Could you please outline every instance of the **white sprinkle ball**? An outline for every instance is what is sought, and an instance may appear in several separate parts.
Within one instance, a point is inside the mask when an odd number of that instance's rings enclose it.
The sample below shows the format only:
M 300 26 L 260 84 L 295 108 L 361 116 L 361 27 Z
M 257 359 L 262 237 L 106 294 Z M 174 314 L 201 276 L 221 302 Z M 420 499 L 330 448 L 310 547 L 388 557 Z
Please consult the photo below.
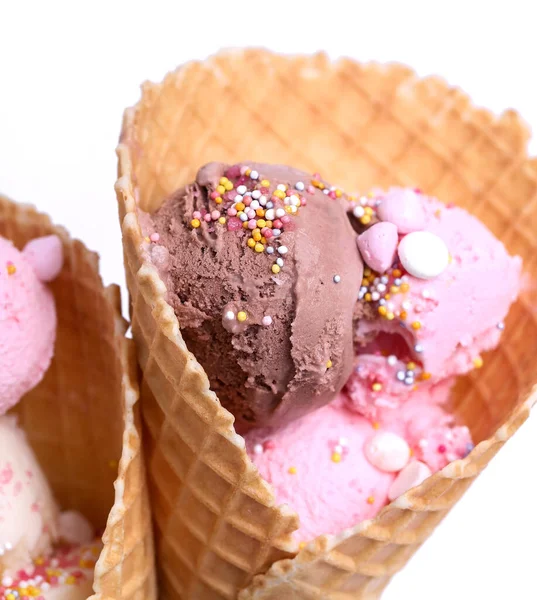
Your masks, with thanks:
M 255 200 L 253 200 L 250 204 L 249 208 L 256 210 L 260 208 L 260 204 L 259 201 Z
M 428 289 L 424 289 L 421 294 L 424 299 L 428 299 L 431 298 L 431 291 Z
M 259 177 L 259 173 L 257 171 L 253 170 L 252 170 L 250 174 L 250 178 L 253 180 L 257 180 Z
M 396 375 L 396 378 L 401 382 L 405 380 L 405 376 L 406 376 L 404 371 L 398 371 Z
M 237 194 L 233 200 L 235 204 L 243 201 L 243 197 L 241 194 Z
M 293 206 L 298 206 L 299 202 L 299 198 L 295 195 L 291 195 L 289 201 L 289 203 Z
M 279 208 L 275 210 L 276 217 L 280 218 L 284 216 L 285 216 L 286 212 L 285 209 L 281 208 Z
M 402 302 L 402 308 L 406 311 L 410 310 L 412 306 L 411 302 L 408 300 Z
M 229 310 L 228 312 L 227 310 L 224 316 L 226 320 L 230 320 L 230 321 L 235 319 L 235 315 L 233 311 Z
M 388 365 L 393 366 L 395 366 L 397 363 L 397 358 L 395 355 L 391 355 L 387 357 L 387 361 Z
M 419 343 L 414 346 L 414 348 L 415 352 L 420 353 L 424 352 L 423 351 L 423 346 Z
M 274 209 L 267 209 L 264 216 L 265 220 L 268 220 L 273 221 L 275 217 L 275 213 Z
M 274 252 L 274 247 L 270 246 L 267 246 L 266 251 L 269 254 L 273 254 Z
M 259 199 L 261 196 L 261 191 L 259 190 L 253 190 L 251 194 L 253 199 Z
M 303 182 L 302 181 L 298 181 L 295 185 L 295 189 L 299 191 L 303 191 L 305 188 L 305 186 Z
M 387 284 L 389 282 L 389 278 L 386 276 L 382 276 L 380 279 L 381 283 L 383 284 Z
M 279 256 L 276 260 L 276 264 L 281 267 L 283 267 L 284 266 L 284 262 L 282 258 L 280 257 Z
M 335 446 L 333 450 L 336 453 L 341 454 L 343 451 L 343 447 L 339 444 Z
M 277 186 L 277 190 L 282 191 L 284 191 L 285 192 L 287 188 L 286 187 L 284 184 L 278 184 Z
M 340 437 L 338 441 L 339 445 L 344 447 L 348 445 L 348 439 L 345 437 Z
M 340 282 L 341 280 L 341 279 L 340 275 L 336 275 L 338 274 L 334 275 L 333 280 L 335 284 L 336 282 L 336 284 Z
M 497 325 L 497 328 L 500 330 L 504 330 L 505 328 L 505 324 L 503 322 L 499 322 Z
M 416 231 L 406 235 L 399 244 L 398 249 L 399 258 L 403 266 L 407 272 L 416 277 L 422 279 L 433 279 L 442 273 L 447 267 L 449 263 L 449 251 L 444 241 L 437 235 L 428 231 Z
M 380 293 L 376 291 L 371 293 L 371 297 L 373 301 L 378 301 L 380 298 Z
M 288 250 L 288 248 L 284 245 L 283 245 L 278 248 L 278 253 L 282 255 L 283 255 L 287 254 Z
M 258 443 L 256 444 L 255 444 L 253 449 L 254 453 L 254 454 L 259 455 L 263 453 L 263 448 L 262 444 Z
M 277 228 L 275 228 L 272 230 L 274 238 L 275 237 L 277 237 L 281 235 L 281 230 Z
M 262 320 L 262 324 L 265 326 L 269 326 L 272 324 L 273 320 L 271 316 L 267 315 L 265 315 Z
M 386 291 L 386 285 L 383 283 L 379 283 L 376 287 L 377 291 L 382 293 Z
M 241 195 L 245 194 L 246 190 L 247 192 L 247 188 L 245 185 L 241 185 L 236 188 L 237 193 Z
M 365 212 L 364 208 L 363 207 L 359 205 L 360 206 L 356 206 L 353 210 L 353 215 L 358 218 L 364 216 Z
M 274 203 L 271 201 L 267 201 L 266 203 L 266 207 L 269 208 L 269 209 L 274 207 Z M 267 198 L 264 196 L 263 195 L 260 199 L 260 203 L 263 204 L 261 201 L 261 199 Z

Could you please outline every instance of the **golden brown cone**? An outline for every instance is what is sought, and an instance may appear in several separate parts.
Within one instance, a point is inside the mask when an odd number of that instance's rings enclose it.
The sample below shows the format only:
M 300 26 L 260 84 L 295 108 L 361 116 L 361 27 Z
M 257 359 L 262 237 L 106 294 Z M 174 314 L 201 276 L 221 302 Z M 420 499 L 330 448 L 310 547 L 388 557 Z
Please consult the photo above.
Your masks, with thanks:
M 467 458 L 453 463 L 382 510 L 377 518 L 335 536 L 321 536 L 297 553 L 290 536 L 296 525 L 296 515 L 275 506 L 271 489 L 257 474 L 245 453 L 242 439 L 234 433 L 231 416 L 218 402 L 200 365 L 186 348 L 174 312 L 165 300 L 166 288 L 142 250 L 135 203 L 148 212 L 156 209 L 169 193 L 193 179 L 199 166 L 214 160 L 232 163 L 246 160 L 285 164 L 317 173 L 350 191 L 395 185 L 414 186 L 473 212 L 505 243 L 510 252 L 522 255 L 529 276 L 537 276 L 537 160 L 527 157 L 528 130 L 513 110 L 498 117 L 474 107 L 464 93 L 435 77 L 420 79 L 409 69 L 399 65 L 360 64 L 347 59 L 330 62 L 325 55 L 285 57 L 262 50 L 225 51 L 203 62 L 190 62 L 167 76 L 161 84 L 144 84 L 140 103 L 126 111 L 118 153 L 120 174 L 116 186 L 123 235 L 127 280 L 131 296 L 133 331 L 143 372 L 142 408 L 147 430 L 147 456 L 163 599 L 236 599 L 264 599 L 377 599 L 393 574 L 399 571 L 501 447 L 527 417 L 535 401 L 537 321 L 533 308 L 537 288 L 531 284 L 510 312 L 501 347 L 485 357 L 485 367 L 459 382 L 453 404 L 454 413 L 469 426 L 478 445 Z
M 88 517 L 96 528 L 104 531 L 104 546 L 96 567 L 92 600 L 155 600 L 156 596 L 151 521 L 140 436 L 139 394 L 134 343 L 124 337 L 128 325 L 121 317 L 119 287 L 104 288 L 98 272 L 98 257 L 79 241 L 71 239 L 63 228 L 54 226 L 46 215 L 37 212 L 30 206 L 17 204 L 0 195 L 0 235 L 10 239 L 21 249 L 32 238 L 55 233 L 61 237 L 66 260 L 60 276 L 50 285 L 55 297 L 58 319 L 58 330 L 53 361 L 42 382 L 21 401 L 15 410 L 62 508 L 76 509 Z

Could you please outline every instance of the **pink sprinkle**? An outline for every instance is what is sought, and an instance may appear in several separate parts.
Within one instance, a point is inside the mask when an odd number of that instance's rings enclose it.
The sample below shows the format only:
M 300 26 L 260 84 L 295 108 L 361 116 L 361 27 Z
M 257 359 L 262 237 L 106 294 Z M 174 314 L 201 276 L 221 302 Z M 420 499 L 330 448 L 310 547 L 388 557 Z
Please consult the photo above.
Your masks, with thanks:
M 210 198 L 214 200 L 218 197 L 219 197 L 219 193 L 215 190 L 210 194 Z
M 336 199 L 337 197 L 335 191 L 330 191 L 329 194 L 328 194 L 331 199 Z
M 230 207 L 227 211 L 228 216 L 233 217 L 237 215 L 237 209 L 233 207 Z
M 276 446 L 274 441 L 272 440 L 266 440 L 268 441 L 264 442 L 263 446 L 265 450 L 270 450 L 275 448 Z
M 236 178 L 240 176 L 241 172 L 240 166 L 238 165 L 234 165 L 230 167 L 229 167 L 226 172 L 226 176 L 230 179 Z
M 214 220 L 218 220 L 218 219 L 221 215 L 221 213 L 217 210 L 215 210 L 211 212 L 211 218 Z
M 228 231 L 237 231 L 241 229 L 242 227 L 242 223 L 239 218 L 233 217 L 227 220 L 227 227 Z M 229 215 L 229 210 L 228 213 Z
M 206 222 L 210 222 L 211 220 L 211 215 L 208 213 L 206 213 L 203 218 Z
M 252 230 L 256 228 L 257 224 L 255 219 L 252 219 L 248 221 L 248 228 Z
M 440 444 L 437 449 L 439 453 L 445 453 L 446 451 L 447 450 L 445 445 L 444 444 Z
M 281 217 L 281 222 L 285 224 L 290 222 L 291 221 L 291 217 L 288 215 L 284 215 L 286 216 Z
M 255 210 L 249 208 L 247 212 L 245 211 L 249 219 L 255 219 L 256 215 L 256 214 Z
M 321 177 L 320 173 L 317 172 L 313 174 L 313 178 L 317 180 L 321 179 Z
M 301 206 L 306 206 L 307 202 L 307 201 L 306 197 L 302 196 L 300 199 L 301 203 Z
M 446 208 L 451 209 L 455 207 L 455 204 L 450 202 L 451 203 L 446 204 Z
M 240 175 L 244 175 L 246 171 L 248 168 L 248 167 L 243 165 L 243 166 L 240 167 Z
M 201 219 L 202 217 L 201 212 L 197 211 L 194 211 L 192 215 L 193 218 L 196 219 Z
M 273 228 L 277 229 L 281 229 L 283 225 L 282 221 L 279 219 L 277 219 L 273 221 Z
M 152 235 L 151 233 L 150 239 L 151 241 L 156 243 L 157 242 L 160 240 L 160 235 L 157 233 L 153 233 Z
M 263 234 L 266 239 L 269 239 L 273 237 L 273 234 L 271 230 L 266 228 Z
M 308 193 L 313 195 L 315 193 L 315 189 L 313 185 L 309 185 L 307 189 L 307 191 Z
M 250 205 L 252 201 L 251 197 L 247 196 L 248 197 L 243 197 L 243 198 L 242 202 L 246 205 L 244 206 L 248 206 Z
M 267 315 L 268 316 L 264 316 L 262 320 L 262 324 L 265 326 L 270 326 L 272 323 L 273 322 L 272 317 Z

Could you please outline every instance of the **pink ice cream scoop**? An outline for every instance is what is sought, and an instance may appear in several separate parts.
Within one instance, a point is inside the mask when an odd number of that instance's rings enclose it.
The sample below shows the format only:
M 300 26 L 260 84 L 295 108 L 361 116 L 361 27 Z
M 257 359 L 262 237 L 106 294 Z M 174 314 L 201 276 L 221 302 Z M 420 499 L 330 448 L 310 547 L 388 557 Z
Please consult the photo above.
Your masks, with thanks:
M 387 193 L 378 193 L 372 201 L 375 224 L 359 235 L 358 241 L 381 225 L 390 223 L 398 228 L 397 254 L 389 268 L 382 272 L 366 269 L 358 298 L 371 318 L 362 318 L 356 324 L 355 335 L 357 358 L 356 368 L 347 385 L 347 391 L 356 401 L 356 409 L 374 419 L 381 406 L 401 404 L 416 385 L 428 385 L 452 376 L 466 373 L 482 364 L 481 354 L 496 347 L 500 339 L 505 318 L 520 289 L 522 263 L 520 258 L 510 256 L 501 242 L 477 219 L 464 210 L 412 190 L 393 188 Z M 377 237 L 375 250 L 382 256 L 393 252 L 393 241 Z M 375 256 L 364 258 L 369 265 L 375 264 Z M 363 387 L 370 393 L 364 396 Z
M 52 357 L 56 332 L 56 315 L 53 295 L 43 282 L 52 280 L 59 272 L 63 261 L 61 242 L 57 236 L 49 236 L 31 241 L 21 253 L 10 241 L 0 237 L 0 415 L 16 404 L 23 395 L 38 384 L 49 366 Z

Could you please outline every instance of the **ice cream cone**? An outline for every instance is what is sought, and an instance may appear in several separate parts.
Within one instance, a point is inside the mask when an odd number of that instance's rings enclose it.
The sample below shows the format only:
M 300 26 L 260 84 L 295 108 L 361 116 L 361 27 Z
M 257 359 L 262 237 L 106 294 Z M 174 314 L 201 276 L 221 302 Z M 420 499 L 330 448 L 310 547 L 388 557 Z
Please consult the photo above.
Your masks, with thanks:
M 98 257 L 78 241 L 71 239 L 63 228 L 53 226 L 48 217 L 35 211 L 32 207 L 20 205 L 0 196 L 0 235 L 11 239 L 19 248 L 34 237 L 55 233 L 60 236 L 64 246 L 65 262 L 61 274 L 51 285 L 57 307 L 58 327 L 54 358 L 44 380 L 21 401 L 15 410 L 61 507 L 78 510 L 89 519 L 97 530 L 104 530 L 104 546 L 95 569 L 93 600 L 143 600 L 156 598 L 151 522 L 141 444 L 136 360 L 132 342 L 125 338 L 127 323 L 121 318 L 119 287 L 104 288 L 98 272 Z
M 397 65 L 360 64 L 349 60 L 330 61 L 323 55 L 285 58 L 262 50 L 224 52 L 204 62 L 192 62 L 169 74 L 161 84 L 144 84 L 140 103 L 126 111 L 119 148 L 119 178 L 116 186 L 123 236 L 127 279 L 131 297 L 133 330 L 143 374 L 142 410 L 147 429 L 147 458 L 163 599 L 235 599 L 240 591 L 240 599 L 378 598 L 394 573 L 399 571 L 492 458 L 527 417 L 535 400 L 537 323 L 534 311 L 535 289 L 529 286 L 509 314 L 501 347 L 485 357 L 485 367 L 458 383 L 452 410 L 470 428 L 477 445 L 467 458 L 454 462 L 382 510 L 378 517 L 334 536 L 322 536 L 299 550 L 291 539 L 297 518 L 288 508 L 275 506 L 271 488 L 262 481 L 247 457 L 242 439 L 234 433 L 232 417 L 218 402 L 200 365 L 185 346 L 177 319 L 166 301 L 166 288 L 143 250 L 136 208 L 153 212 L 172 191 L 194 179 L 198 167 L 213 160 L 231 163 L 246 160 L 285 164 L 317 173 L 350 191 L 395 185 L 412 186 L 474 212 L 506 245 L 510 253 L 522 255 L 528 275 L 536 277 L 537 161 L 527 157 L 528 130 L 512 110 L 498 117 L 472 106 L 468 96 L 435 77 L 420 79 L 408 68 Z

